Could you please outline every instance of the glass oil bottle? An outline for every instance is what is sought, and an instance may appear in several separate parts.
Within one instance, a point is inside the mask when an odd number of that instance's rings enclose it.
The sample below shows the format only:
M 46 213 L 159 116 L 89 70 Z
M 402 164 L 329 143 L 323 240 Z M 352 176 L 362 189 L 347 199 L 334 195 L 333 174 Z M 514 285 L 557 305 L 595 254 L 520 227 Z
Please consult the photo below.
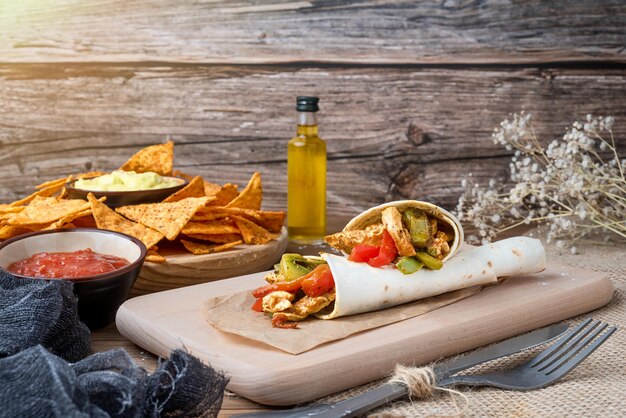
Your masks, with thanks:
M 326 232 L 326 144 L 318 135 L 316 112 L 319 110 L 317 97 L 297 96 L 296 107 L 298 120 L 296 136 L 288 142 L 288 212 L 287 220 L 289 237 L 292 242 L 307 244 L 314 244 L 321 243 Z

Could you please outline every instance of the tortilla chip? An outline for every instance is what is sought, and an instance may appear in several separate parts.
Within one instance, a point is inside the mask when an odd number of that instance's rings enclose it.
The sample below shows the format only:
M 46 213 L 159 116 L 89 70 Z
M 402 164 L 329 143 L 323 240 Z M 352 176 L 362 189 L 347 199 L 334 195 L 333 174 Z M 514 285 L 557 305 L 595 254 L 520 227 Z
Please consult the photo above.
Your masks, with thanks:
M 206 197 L 196 198 L 190 197 L 174 202 L 147 204 L 120 207 L 116 209 L 117 212 L 130 219 L 161 232 L 169 240 L 174 240 L 196 212 L 215 197 Z
M 210 196 L 215 196 L 219 193 L 222 188 L 223 187 L 218 184 L 217 184 L 204 180 L 204 183 L 205 195 Z
M 166 176 L 170 176 L 172 173 L 174 153 L 173 152 L 174 143 L 169 141 L 164 144 L 149 146 L 139 151 L 130 158 L 120 169 L 126 171 L 134 171 L 138 173 L 149 172 L 154 172 Z
M 60 184 L 54 184 L 43 188 L 20 200 L 11 203 L 10 205 L 15 207 L 20 206 L 27 205 L 38 197 L 49 197 L 53 195 L 58 192 L 61 192 L 65 190 L 64 186 L 65 182 Z
M 253 222 L 241 217 L 233 216 L 233 218 L 243 237 L 245 244 L 265 244 L 274 239 L 278 236 L 269 232 L 269 231 Z
M 282 211 L 256 211 L 247 209 L 229 208 L 225 212 L 245 218 L 257 224 L 274 233 L 280 232 L 286 218 L 286 212 Z
M 65 178 L 61 178 L 53 180 L 48 181 L 35 186 L 35 189 L 38 190 L 52 186 L 57 186 L 63 184 L 64 184 L 68 181 L 66 176 Z
M 5 240 L 20 235 L 24 233 L 32 232 L 32 230 L 21 226 L 6 225 L 0 228 L 0 240 Z
M 35 186 L 35 190 L 40 190 L 49 187 L 63 185 L 75 179 L 79 179 L 97 177 L 107 174 L 106 172 L 98 171 L 93 171 L 91 172 L 86 172 L 73 175 L 69 175 L 69 176 L 48 181 Z
M 97 228 L 125 233 L 134 237 L 142 241 L 148 249 L 153 246 L 163 238 L 163 234 L 153 229 L 127 219 L 117 213 L 104 204 L 98 201 L 93 194 L 89 193 L 88 198 Z
M 226 234 L 239 233 L 239 229 L 235 226 L 229 221 L 211 221 L 209 222 L 190 222 L 185 225 L 181 232 L 186 235 L 195 234 Z
M 6 204 L 8 205 L 0 205 L 0 214 L 7 214 L 5 215 L 18 213 L 25 209 L 25 206 L 10 206 L 10 204 Z
M 8 222 L 13 225 L 23 225 L 49 224 L 75 213 L 84 211 L 90 207 L 90 203 L 80 199 L 62 200 L 52 197 L 46 197 L 36 196 L 28 206 L 15 217 Z
M 155 263 L 164 263 L 166 262 L 166 258 L 163 256 L 157 253 L 158 254 L 150 254 L 146 256 L 145 261 Z
M 230 183 L 220 187 L 218 191 L 215 192 L 216 200 L 209 203 L 209 206 L 226 206 L 238 196 L 238 187 Z M 206 184 L 205 187 L 206 190 Z
M 247 209 L 260 210 L 262 202 L 262 190 L 261 177 L 259 173 L 255 171 L 248 184 L 242 192 L 234 199 L 225 206 L 229 208 L 234 207 Z
M 18 215 L 16 214 L 18 213 L 0 213 L 0 221 L 8 221 L 8 220 L 13 218 Z
M 212 206 L 208 205 L 199 210 L 197 214 L 199 216 L 212 216 L 216 214 L 222 214 L 226 215 L 239 214 L 243 213 L 247 210 L 238 208 L 229 208 L 221 206 Z M 257 211 L 249 210 L 252 212 L 256 212 Z
M 223 244 L 241 240 L 242 238 L 241 234 L 231 233 L 233 234 L 189 234 L 188 237 L 198 240 L 203 241 L 211 241 L 211 242 Z
M 214 196 L 221 188 L 221 186 L 217 184 L 209 182 L 210 181 L 203 180 L 205 189 L 205 196 Z M 174 170 L 172 175 L 176 177 L 182 178 L 191 182 L 195 176 L 192 176 L 179 170 Z
M 156 247 L 155 247 L 148 249 L 147 255 L 145 259 L 145 261 L 155 263 L 164 263 L 166 262 L 166 258 L 160 254 L 158 252 Z
M 243 243 L 241 240 L 219 245 L 209 245 L 181 239 L 181 242 L 186 249 L 192 253 L 196 255 L 209 254 L 214 253 L 221 252 L 234 247 Z
M 286 218 L 286 212 L 282 211 L 262 211 L 238 208 L 218 207 L 207 206 L 199 211 L 193 219 L 195 221 L 206 221 L 220 219 L 224 218 L 228 216 L 235 215 L 245 218 L 257 224 L 274 233 L 280 232 Z
M 206 221 L 210 221 L 222 219 L 226 218 L 230 216 L 230 214 L 222 211 L 207 212 L 203 212 L 202 209 L 196 213 L 192 219 L 192 221 L 199 221 L 197 222 Z
M 78 179 L 91 178 L 99 177 L 108 174 L 107 172 L 97 171 L 93 171 L 91 172 L 85 172 L 70 176 L 72 179 L 74 178 Z M 70 180 L 68 179 L 68 181 L 72 181 Z
M 257 223 L 262 226 L 270 232 L 277 233 L 281 231 L 283 227 L 287 214 L 283 211 L 259 211 L 258 214 L 259 218 Z
M 182 189 L 166 198 L 163 202 L 173 202 L 181 200 L 185 198 L 192 197 L 205 197 L 204 182 L 200 176 L 196 176 Z
M 73 222 L 75 219 L 91 215 L 91 207 L 87 207 L 89 208 L 79 212 L 72 213 L 63 217 L 57 221 L 52 223 L 48 226 L 43 229 L 47 229 L 45 230 L 61 228 L 66 224 Z

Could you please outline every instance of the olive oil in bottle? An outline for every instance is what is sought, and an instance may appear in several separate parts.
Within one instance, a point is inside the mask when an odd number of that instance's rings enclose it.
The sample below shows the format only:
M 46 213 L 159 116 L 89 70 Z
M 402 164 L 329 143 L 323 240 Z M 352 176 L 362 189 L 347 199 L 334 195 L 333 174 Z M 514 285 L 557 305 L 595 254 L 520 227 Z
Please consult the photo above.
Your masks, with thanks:
M 318 135 L 316 113 L 319 109 L 317 97 L 297 96 L 296 107 L 298 120 L 296 136 L 288 142 L 288 229 L 290 241 L 300 243 L 318 243 L 322 241 L 326 231 L 326 144 Z

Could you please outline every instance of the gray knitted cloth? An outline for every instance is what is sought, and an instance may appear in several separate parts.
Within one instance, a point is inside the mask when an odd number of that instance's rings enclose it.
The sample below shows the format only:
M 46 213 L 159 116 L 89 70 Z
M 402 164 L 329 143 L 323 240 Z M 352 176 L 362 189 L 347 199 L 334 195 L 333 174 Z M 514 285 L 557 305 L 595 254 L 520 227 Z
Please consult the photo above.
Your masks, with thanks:
M 73 293 L 73 286 L 71 282 L 59 280 L 17 279 L 6 273 L 0 271 L 0 358 L 14 354 L 24 349 L 40 344 L 52 353 L 68 361 L 76 361 L 82 359 L 89 353 L 90 343 L 90 335 L 87 326 L 79 320 L 77 310 L 77 300 Z
M 155 417 L 215 417 L 221 406 L 225 387 L 228 381 L 224 374 L 204 365 L 196 358 L 181 350 L 172 351 L 169 359 L 162 361 L 156 371 L 150 375 L 136 364 L 124 350 L 118 349 L 85 357 L 89 351 L 89 330 L 78 318 L 77 305 L 70 282 L 18 279 L 0 272 L 0 417 L 60 417 L 118 417 L 122 418 Z

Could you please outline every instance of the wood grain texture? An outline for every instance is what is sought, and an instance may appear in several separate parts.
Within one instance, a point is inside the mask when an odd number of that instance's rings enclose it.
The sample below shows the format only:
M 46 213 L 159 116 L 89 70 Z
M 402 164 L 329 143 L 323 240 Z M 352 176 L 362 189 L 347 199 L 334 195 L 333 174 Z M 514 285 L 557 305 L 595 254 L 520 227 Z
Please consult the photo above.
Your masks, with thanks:
M 176 142 L 176 167 L 219 183 L 234 182 L 243 186 L 255 170 L 263 174 L 266 209 L 286 208 L 286 142 L 295 132 L 294 95 L 304 93 L 322 96 L 320 117 L 321 135 L 328 143 L 328 214 L 349 216 L 387 200 L 419 197 L 452 209 L 461 191 L 460 178 L 470 173 L 479 180 L 506 177 L 510 153 L 491 141 L 491 132 L 509 113 L 525 109 L 535 115 L 537 132 L 546 142 L 560 136 L 568 125 L 589 113 L 614 115 L 619 149 L 626 153 L 626 107 L 622 104 L 626 70 L 534 69 L 482 69 L 338 68 L 247 66 L 63 65 L 0 64 L 0 165 L 0 201 L 9 201 L 28 194 L 35 184 L 71 173 L 96 169 L 109 170 L 119 167 L 130 155 L 143 146 L 163 141 L 168 133 Z
M 98 353 L 115 349 L 124 349 L 139 366 L 151 373 L 157 368 L 157 361 L 158 357 L 151 353 L 146 351 L 121 335 L 114 324 L 112 324 L 104 328 L 91 332 L 91 353 Z M 238 414 L 250 412 L 257 412 L 269 409 L 258 404 L 236 395 L 231 392 L 227 391 L 222 402 L 222 407 L 218 415 L 219 418 L 226 418 Z
M 285 405 L 305 402 L 387 376 L 396 363 L 420 365 L 553 323 L 604 306 L 613 298 L 613 286 L 605 274 L 552 264 L 542 273 L 511 278 L 499 285 L 486 288 L 473 296 L 425 314 L 328 343 L 301 354 L 293 355 L 236 335 L 220 332 L 206 323 L 201 307 L 208 298 L 231 294 L 263 284 L 263 274 L 245 276 L 133 298 L 120 307 L 115 323 L 121 334 L 153 353 L 165 355 L 175 348 L 185 347 L 190 353 L 215 367 L 225 371 L 231 378 L 228 388 L 238 394 L 254 401 L 272 405 Z M 555 305 L 556 298 L 564 302 Z M 332 320 L 326 323 L 333 326 Z
M 0 62 L 131 62 L 148 61 L 229 64 L 315 62 L 338 63 L 526 63 L 568 61 L 626 61 L 626 4 L 621 0 L 581 1 L 550 1 L 444 0 L 419 2 L 404 0 L 314 1 L 280 0 L 260 2 L 251 0 L 175 2 L 164 0 L 59 0 L 55 1 L 22 0 L 1 2 L 0 7 Z

